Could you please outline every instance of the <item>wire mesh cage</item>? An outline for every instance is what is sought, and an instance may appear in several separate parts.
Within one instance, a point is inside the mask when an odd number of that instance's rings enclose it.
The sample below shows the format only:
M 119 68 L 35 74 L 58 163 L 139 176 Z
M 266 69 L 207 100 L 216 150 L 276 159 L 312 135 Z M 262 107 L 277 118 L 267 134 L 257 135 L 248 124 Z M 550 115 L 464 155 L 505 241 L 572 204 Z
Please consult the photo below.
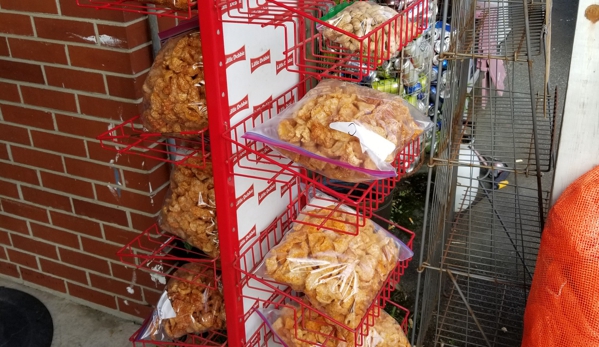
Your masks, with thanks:
M 156 1 L 149 0 L 144 2 L 133 0 L 77 0 L 77 4 L 82 7 L 87 7 L 102 10 L 114 10 L 134 13 L 155 15 L 161 17 L 168 17 L 182 19 L 191 19 L 197 12 L 197 2 L 195 1 L 182 0 Z

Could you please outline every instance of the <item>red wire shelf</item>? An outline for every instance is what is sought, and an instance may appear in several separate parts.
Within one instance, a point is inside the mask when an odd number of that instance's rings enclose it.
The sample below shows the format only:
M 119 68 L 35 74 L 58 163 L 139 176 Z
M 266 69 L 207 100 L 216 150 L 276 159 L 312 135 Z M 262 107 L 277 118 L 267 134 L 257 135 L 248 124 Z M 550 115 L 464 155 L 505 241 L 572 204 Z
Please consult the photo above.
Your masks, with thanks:
M 312 173 L 262 143 L 242 138 L 242 134 L 275 116 L 301 98 L 307 90 L 316 85 L 318 81 L 312 77 L 299 83 L 278 97 L 263 105 L 257 110 L 234 125 L 224 135 L 233 145 L 232 155 L 227 162 L 230 174 L 274 182 L 293 185 L 295 178 L 302 184 L 296 185 L 300 193 L 310 190 L 318 190 L 332 197 L 336 204 L 341 203 L 355 210 L 356 217 L 361 216 L 370 218 L 391 193 L 403 175 L 412 169 L 415 162 L 422 154 L 420 141 L 421 137 L 410 143 L 395 157 L 394 166 L 397 170 L 397 177 L 363 183 L 349 183 L 330 180 L 323 176 Z
M 290 209 L 273 221 L 271 225 L 259 234 L 255 238 L 240 255 L 234 265 L 239 272 L 239 278 L 240 288 L 248 288 L 253 292 L 272 293 L 271 299 L 266 300 L 246 294 L 251 291 L 239 294 L 260 304 L 255 304 L 253 309 L 262 305 L 277 305 L 283 303 L 292 303 L 300 313 L 296 317 L 316 315 L 323 318 L 348 332 L 353 334 L 355 346 L 359 346 L 362 340 L 368 333 L 369 329 L 374 323 L 374 318 L 380 316 L 380 310 L 383 309 L 408 265 L 409 259 L 398 262 L 395 268 L 387 278 L 368 311 L 357 327 L 353 329 L 314 308 L 298 296 L 291 292 L 290 288 L 271 280 L 263 278 L 254 274 L 255 269 L 261 264 L 268 251 L 281 241 L 297 215 L 297 211 Z M 385 221 L 391 224 L 390 230 L 407 244 L 411 250 L 414 237 L 412 232 L 389 221 Z M 254 337 L 255 341 L 247 346 L 260 346 L 260 339 Z M 296 329 L 300 327 L 301 322 L 295 321 Z M 251 313 L 251 309 L 245 317 L 246 321 Z M 279 301 L 271 300 L 275 297 L 279 298 Z M 306 341 L 311 344 L 317 341 Z M 247 342 L 252 342 L 250 338 Z
M 115 151 L 121 155 L 127 154 L 140 156 L 154 159 L 178 165 L 186 165 L 201 168 L 205 168 L 206 159 L 210 156 L 208 141 L 207 128 L 199 131 L 188 132 L 184 132 L 173 134 L 165 134 L 144 132 L 142 126 L 139 122 L 139 116 L 137 116 L 111 128 L 97 137 L 103 149 Z M 188 159 L 195 156 L 204 158 L 195 164 L 187 163 Z
M 198 250 L 186 248 L 183 240 L 175 236 L 170 235 L 161 231 L 156 223 L 128 243 L 116 253 L 123 263 L 141 270 L 152 273 L 157 275 L 156 280 L 165 285 L 170 277 L 193 284 L 212 289 L 218 289 L 218 259 L 209 258 Z M 179 277 L 175 277 L 174 273 L 187 263 L 197 263 L 203 265 L 198 267 L 198 271 L 185 269 L 181 270 L 193 275 L 191 279 Z M 209 282 L 211 285 L 204 284 Z
M 103 0 L 76 0 L 78 6 L 99 9 L 103 9 L 137 13 L 155 15 L 161 17 L 169 17 L 183 19 L 191 19 L 197 12 L 197 1 L 189 1 L 186 6 L 179 9 L 172 8 L 168 6 L 156 4 L 145 4 L 140 1 L 132 0 L 115 0 L 111 1 Z M 176 0 L 169 0 L 174 3 Z
M 175 347 L 225 347 L 227 344 L 227 336 L 221 333 L 215 331 L 211 331 L 200 335 L 195 335 L 189 334 L 176 341 L 172 342 L 155 341 L 147 339 L 138 339 L 138 337 L 142 332 L 152 317 L 151 314 L 144 322 L 142 325 L 129 339 L 134 347 L 152 347 L 156 346 Z
M 428 26 L 427 12 L 429 8 L 428 0 L 417 0 L 408 7 L 374 28 L 363 36 L 357 36 L 320 19 L 335 5 L 335 1 L 323 0 L 292 1 L 276 0 L 267 0 L 257 3 L 253 0 L 216 1 L 216 6 L 221 9 L 223 21 L 227 21 L 278 26 L 285 24 L 292 27 L 292 32 L 297 33 L 292 41 L 285 37 L 284 63 L 286 68 L 291 71 L 313 76 L 319 79 L 324 77 L 359 82 L 422 33 Z M 345 42 L 349 39 L 352 43 L 351 47 L 332 41 L 326 37 L 342 37 Z

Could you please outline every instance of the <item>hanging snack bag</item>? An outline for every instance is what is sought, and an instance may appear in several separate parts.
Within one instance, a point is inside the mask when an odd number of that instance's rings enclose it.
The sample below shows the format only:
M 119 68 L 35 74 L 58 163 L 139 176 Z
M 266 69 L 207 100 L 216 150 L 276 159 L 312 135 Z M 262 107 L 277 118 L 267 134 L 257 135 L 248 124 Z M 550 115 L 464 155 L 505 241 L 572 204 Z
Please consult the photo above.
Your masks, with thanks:
M 336 80 L 323 80 L 297 103 L 280 114 L 243 135 L 243 138 L 264 142 L 287 157 L 309 169 L 330 178 L 350 182 L 360 182 L 397 176 L 394 163 L 397 153 L 417 137 L 432 123 L 422 113 L 398 96 L 349 83 Z
M 162 229 L 183 239 L 193 246 L 201 250 L 211 257 L 215 258 L 219 256 L 220 252 L 216 220 L 216 212 L 214 186 L 214 182 L 211 162 L 206 161 L 205 168 L 201 169 L 190 166 L 176 166 L 171 173 L 170 188 L 159 216 L 159 224 Z M 200 166 L 203 162 L 199 157 L 188 158 L 187 164 Z
M 365 225 L 358 230 L 357 235 L 351 235 L 326 229 L 331 229 L 354 233 L 357 225 L 355 211 L 342 204 L 335 212 L 335 206 L 303 211 L 299 218 L 302 223 L 295 223 L 279 244 L 272 248 L 267 254 L 263 262 L 257 269 L 256 274 L 290 286 L 293 290 L 304 293 L 314 307 L 326 313 L 332 318 L 352 328 L 357 327 L 389 275 L 395 268 L 398 262 L 412 257 L 413 253 L 409 248 L 387 231 L 369 219 L 358 225 Z
M 326 320 L 324 317 L 308 310 L 283 306 L 278 309 L 264 309 L 257 311 L 259 315 L 269 327 L 278 340 L 282 341 L 287 347 L 311 347 L 315 345 L 329 347 L 352 347 L 356 345 L 353 333 Z M 361 347 L 411 347 L 409 342 L 400 324 L 385 311 L 381 311 L 380 316 L 374 319 L 374 325 L 368 329 L 368 334 L 361 342 Z
M 164 6 L 175 10 L 184 11 L 188 11 L 191 0 L 136 0 L 141 3 L 146 3 Z
M 157 55 L 143 86 L 143 111 L 141 115 L 142 122 L 146 130 L 150 132 L 169 133 L 191 132 L 205 129 L 208 125 L 204 80 L 202 49 L 199 32 L 196 31 L 170 38 Z
M 184 265 L 173 274 L 152 315 L 145 327 L 135 340 L 142 340 L 167 341 L 179 338 L 187 334 L 197 334 L 212 330 L 226 329 L 226 318 L 223 297 L 221 291 L 214 288 L 214 279 L 207 279 L 198 275 L 206 270 L 200 264 L 189 263 Z

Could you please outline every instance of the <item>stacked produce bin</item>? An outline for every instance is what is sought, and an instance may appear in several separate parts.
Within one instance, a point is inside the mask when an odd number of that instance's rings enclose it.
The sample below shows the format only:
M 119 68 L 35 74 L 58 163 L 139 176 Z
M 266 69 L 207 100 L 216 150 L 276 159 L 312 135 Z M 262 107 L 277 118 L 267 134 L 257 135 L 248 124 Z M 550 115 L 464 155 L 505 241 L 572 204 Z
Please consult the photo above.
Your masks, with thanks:
M 383 340 L 391 346 L 408 346 L 406 336 L 409 311 L 389 301 L 412 255 L 413 232 L 377 214 L 405 173 L 413 172 L 423 152 L 424 126 L 405 137 L 388 161 L 394 174 L 379 177 L 353 171 L 345 180 L 335 175 L 348 171 L 332 165 L 325 177 L 308 157 L 284 155 L 247 134 L 285 111 L 298 110 L 311 90 L 324 86 L 329 79 L 336 88 L 380 97 L 384 79 L 401 81 L 403 70 L 393 72 L 389 65 L 411 59 L 399 52 L 428 28 L 432 4 L 425 0 L 407 1 L 395 9 L 366 2 L 356 2 L 352 19 L 365 18 L 369 30 L 339 26 L 331 9 L 341 10 L 334 1 L 257 1 L 249 0 L 192 2 L 188 1 L 136 1 L 76 0 L 80 6 L 191 19 L 169 33 L 144 86 L 144 112 L 98 136 L 104 148 L 126 155 L 142 155 L 173 163 L 169 194 L 156 223 L 122 248 L 119 255 L 125 264 L 153 273 L 166 289 L 154 312 L 131 338 L 133 345 L 204 346 L 265 346 L 277 342 L 289 346 L 317 345 L 373 346 Z M 401 83 L 377 105 L 394 102 L 409 116 L 425 98 L 420 109 L 427 114 L 429 70 L 421 66 L 414 80 Z M 176 48 L 183 37 L 196 40 L 193 26 L 199 27 L 202 60 L 178 70 L 176 65 L 189 57 Z M 169 96 L 175 85 L 161 84 L 165 80 L 174 79 L 189 68 L 195 90 L 174 101 Z M 170 102 L 188 103 L 190 110 L 181 112 L 196 122 L 188 122 L 166 117 L 175 108 Z M 357 275 L 370 268 L 368 279 Z M 411 110 L 400 96 L 412 101 Z M 309 270 L 295 272 L 307 263 Z M 325 253 L 338 260 L 320 258 Z M 205 126 L 197 121 L 207 115 Z

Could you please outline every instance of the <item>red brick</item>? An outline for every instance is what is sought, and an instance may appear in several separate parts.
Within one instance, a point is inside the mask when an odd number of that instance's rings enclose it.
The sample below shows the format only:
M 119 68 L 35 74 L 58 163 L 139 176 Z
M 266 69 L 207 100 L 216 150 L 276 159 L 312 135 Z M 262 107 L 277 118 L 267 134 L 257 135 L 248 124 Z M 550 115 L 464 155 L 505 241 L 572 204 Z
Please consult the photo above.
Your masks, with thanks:
M 151 183 L 152 190 L 156 190 L 169 180 L 170 173 L 169 170 L 169 165 L 165 164 L 160 166 L 159 166 L 153 171 L 149 173 L 142 173 L 124 170 L 123 171 L 123 180 L 127 188 L 144 191 L 149 191 L 150 185 Z
M 143 97 L 142 89 L 147 76 L 147 72 L 137 77 L 127 77 L 113 76 L 107 75 L 106 78 L 109 94 L 113 96 L 130 99 L 138 99 Z
M 149 194 L 140 194 L 129 191 L 123 190 L 120 191 L 120 195 L 115 196 L 106 185 L 102 185 L 94 184 L 96 188 L 96 195 L 98 200 L 117 205 L 148 213 L 155 213 L 159 211 L 162 205 L 168 187 L 164 187 L 162 190 L 154 189 L 154 196 L 150 197 Z
M 148 22 L 144 20 L 127 26 L 116 26 L 100 24 L 97 25 L 99 35 L 106 35 L 115 39 L 110 42 L 101 43 L 103 46 L 125 48 L 130 49 L 150 41 Z
M 7 160 L 9 160 L 7 145 L 3 143 L 0 143 L 0 159 Z
M 0 123 L 0 140 L 17 143 L 21 144 L 30 145 L 29 133 L 27 129 L 17 126 L 9 125 L 5 123 Z
M 72 267 L 67 266 L 63 264 L 52 261 L 46 259 L 40 258 L 39 260 L 42 271 L 56 276 L 58 277 L 88 285 L 87 277 L 85 271 L 80 270 Z
M 23 39 L 8 38 L 11 55 L 14 58 L 51 63 L 62 64 L 68 64 L 64 45 Z
M 28 252 L 49 258 L 58 259 L 57 254 L 57 250 L 56 246 L 49 244 L 45 242 L 36 240 L 16 234 L 11 234 L 11 239 L 14 247 Z
M 129 119 L 138 114 L 141 109 L 141 104 L 131 103 L 127 103 L 109 99 L 111 98 L 99 98 L 83 95 L 78 95 L 79 102 L 81 113 L 88 115 L 115 120 L 120 122 L 124 119 Z M 107 131 L 107 128 L 103 129 Z
M 170 29 L 176 26 L 177 24 L 177 19 L 170 17 L 158 17 L 158 23 L 159 31 L 164 31 L 168 29 Z
M 107 260 L 102 259 L 79 252 L 74 251 L 63 248 L 59 248 L 61 262 L 66 263 L 98 272 L 106 274 L 110 273 L 109 265 Z
M 16 265 L 6 262 L 0 261 L 0 273 L 13 277 L 20 278 L 20 274 L 18 269 Z
M 44 187 L 89 198 L 94 198 L 93 188 L 91 183 L 80 180 L 73 178 L 60 175 L 53 174 L 48 172 L 40 172 L 42 183 Z
M 125 22 L 124 12 L 120 11 L 106 10 L 98 10 L 91 8 L 78 6 L 76 1 L 62 0 L 60 2 L 61 13 L 63 17 L 87 18 L 94 19 L 98 19 L 117 22 Z M 81 2 L 83 3 L 89 4 L 89 0 L 85 0 Z
M 0 78 L 34 83 L 41 84 L 45 83 L 43 75 L 41 66 L 37 64 L 31 64 L 11 61 L 0 59 Z
M 64 172 L 63 162 L 60 156 L 36 150 L 29 147 L 19 147 L 12 145 L 11 148 L 12 157 L 15 162 L 38 167 L 46 169 L 60 172 Z
M 142 301 L 142 295 L 141 288 L 136 285 L 132 285 L 129 283 L 106 277 L 94 274 L 90 274 L 90 284 L 92 287 L 116 294 L 120 296 L 127 297 L 135 300 Z M 127 289 L 129 286 L 133 291 L 133 293 L 129 293 Z
M 131 68 L 133 73 L 138 73 L 150 68 L 153 62 L 153 58 L 152 45 L 148 46 L 142 47 L 136 50 L 131 53 Z
M 52 1 L 32 1 L 10 0 L 0 0 L 0 6 L 5 10 L 12 10 L 26 12 L 34 12 L 49 13 L 54 14 L 58 13 L 57 11 L 56 2 Z
M 54 130 L 54 123 L 50 112 L 36 110 L 24 107 L 9 105 L 0 105 L 3 115 L 4 121 L 21 124 L 43 129 Z
M 135 283 L 143 287 L 151 288 L 155 290 L 162 291 L 165 285 L 153 280 L 150 272 L 143 270 L 135 269 L 135 268 L 126 266 L 121 263 L 111 263 L 112 273 L 115 278 L 121 279 L 127 282 L 135 281 Z
M 6 199 L 0 199 L 1 204 L 4 212 L 15 215 L 20 216 L 25 218 L 47 223 L 49 221 L 48 219 L 47 210 L 34 206 L 20 202 Z
M 132 56 L 131 53 L 120 52 L 111 50 L 88 47 L 72 46 L 68 46 L 71 65 L 81 67 L 104 71 L 128 74 L 139 72 L 132 70 L 131 61 Z
M 1 37 L 0 35 L 0 56 L 6 56 L 6 57 L 10 56 L 10 53 L 8 47 L 7 38 L 5 37 Z
M 146 230 L 147 228 L 155 223 L 158 215 L 158 213 L 152 216 L 148 216 L 135 213 L 130 213 L 132 222 L 132 228 L 138 230 Z
M 123 247 L 119 245 L 114 245 L 107 242 L 103 240 L 98 240 L 85 237 L 81 237 L 81 241 L 82 245 L 81 249 L 89 254 L 94 254 L 98 256 L 115 260 L 120 261 L 119 257 L 117 256 L 117 252 Z
M 99 181 L 104 183 L 101 185 L 105 187 L 106 182 L 114 182 L 115 178 L 113 170 L 109 165 L 102 165 L 94 163 L 86 162 L 81 160 L 69 158 L 65 158 L 66 170 L 71 175 L 82 177 Z M 99 189 L 97 185 L 95 189 Z
M 9 235 L 9 233 L 5 231 L 0 231 L 0 243 L 2 244 L 11 246 L 12 244 Z M 4 247 L 0 247 L 0 253 L 6 254 L 5 253 Z M 7 259 L 6 256 L 2 257 L 1 255 L 0 258 L 5 259 Z
M 162 294 L 162 291 L 145 288 L 143 289 L 144 293 L 144 297 L 145 301 L 153 305 L 157 305 L 158 302 Z
M 58 114 L 55 114 L 58 130 L 61 132 L 77 135 L 85 137 L 95 138 L 102 133 L 108 130 L 108 123 L 100 122 L 87 119 L 76 116 L 70 116 Z
M 69 247 L 78 249 L 80 247 L 79 242 L 78 236 L 76 234 L 64 231 L 46 226 L 41 224 L 31 223 L 31 229 L 33 236 L 55 243 L 63 245 Z
M 17 185 L 13 183 L 0 180 L 0 195 L 17 199 L 19 198 L 18 186 Z
M 5 248 L 4 247 L 0 247 L 0 259 L 7 260 L 8 260 L 8 259 Z
M 153 312 L 153 307 L 148 304 L 141 304 L 131 300 L 126 300 L 122 298 L 117 297 L 118 304 L 119 308 L 119 311 L 141 318 L 146 318 Z
M 83 140 L 72 138 L 57 134 L 37 131 L 32 130 L 31 133 L 32 140 L 35 147 L 41 148 L 52 151 L 78 156 L 85 157 L 86 153 L 85 146 Z
M 69 198 L 65 196 L 56 194 L 38 189 L 22 186 L 21 189 L 23 196 L 24 200 L 41 205 L 58 209 L 70 212 L 72 211 L 71 203 Z
M 30 282 L 57 291 L 62 292 L 66 292 L 65 287 L 65 281 L 62 279 L 47 275 L 43 273 L 35 271 L 20 267 L 21 274 L 24 281 Z
M 10 83 L 8 83 L 0 82 L 0 99 L 3 100 L 14 102 L 20 102 L 20 97 L 17 85 Z
M 39 184 L 38 177 L 36 171 L 34 170 L 17 165 L 4 163 L 0 162 L 0 171 L 2 178 L 6 178 L 20 181 L 32 184 L 37 185 Z
M 125 156 L 119 156 L 115 163 L 115 165 L 127 167 L 142 170 L 151 170 L 158 165 L 163 165 L 165 160 L 154 159 L 133 155 L 127 155 Z M 115 160 L 117 152 L 112 151 L 104 148 L 97 142 L 86 141 L 90 159 L 105 162 L 110 162 L 110 160 Z M 157 156 L 162 154 L 156 154 Z
M 73 112 L 77 112 L 77 108 L 75 98 L 73 94 L 51 90 L 25 86 L 21 86 L 21 92 L 23 97 L 24 103 L 42 107 L 55 109 Z
M 68 282 L 67 285 L 69 293 L 72 296 L 80 298 L 84 300 L 92 302 L 109 308 L 116 309 L 116 305 L 115 296 L 106 294 L 89 288 L 80 286 L 73 283 Z
M 17 35 L 29 36 L 33 36 L 33 30 L 29 16 L 11 13 L 0 13 L 0 32 L 5 33 Z
M 34 17 L 34 20 L 36 29 L 37 37 L 62 41 L 94 44 L 95 42 L 85 39 L 91 36 L 95 39 L 96 37 L 93 25 L 91 22 L 83 21 L 75 21 L 56 18 L 44 18 Z
M 101 74 L 94 73 L 70 69 L 45 66 L 44 68 L 48 85 L 62 88 L 80 90 L 89 92 L 105 94 L 106 91 L 103 78 Z
M 7 249 L 7 251 L 9 258 L 12 263 L 15 263 L 37 270 L 38 268 L 36 257 L 30 254 L 11 249 Z
M 100 238 L 102 237 L 102 232 L 99 224 L 95 222 L 89 220 L 66 214 L 57 212 L 52 210 L 50 213 L 53 225 L 59 227 L 77 232 L 78 233 Z
M 140 234 L 137 232 L 114 227 L 106 224 L 103 227 L 104 231 L 105 239 L 112 242 L 119 244 L 124 245 L 128 243 Z
M 127 217 L 125 212 L 121 210 L 92 203 L 76 199 L 73 199 L 73 202 L 76 214 L 107 222 L 125 226 L 129 226 L 128 225 Z
M 0 215 L 0 228 L 28 235 L 29 233 L 26 221 L 9 216 L 5 215 Z

